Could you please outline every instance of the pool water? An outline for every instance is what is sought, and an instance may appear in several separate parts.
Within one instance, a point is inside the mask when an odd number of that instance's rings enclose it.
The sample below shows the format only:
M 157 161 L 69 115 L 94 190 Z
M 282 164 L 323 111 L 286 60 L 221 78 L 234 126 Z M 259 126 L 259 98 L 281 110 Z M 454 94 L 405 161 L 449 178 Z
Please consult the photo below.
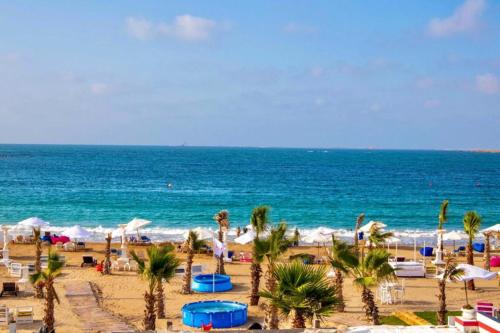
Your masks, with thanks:
M 230 290 L 233 288 L 232 284 L 230 280 L 230 276 L 226 275 L 218 274 L 199 274 L 201 275 L 194 276 L 192 280 L 192 290 L 199 292 L 221 292 Z

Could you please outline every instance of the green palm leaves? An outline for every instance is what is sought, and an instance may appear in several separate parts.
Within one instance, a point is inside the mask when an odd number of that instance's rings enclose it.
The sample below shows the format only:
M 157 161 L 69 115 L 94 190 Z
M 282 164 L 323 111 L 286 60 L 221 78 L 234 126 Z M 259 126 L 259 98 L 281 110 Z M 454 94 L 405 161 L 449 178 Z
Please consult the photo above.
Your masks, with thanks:
M 439 217 L 439 221 L 438 228 L 439 230 L 443 229 L 443 226 L 446 221 L 447 221 L 447 214 L 449 202 L 448 200 L 444 200 L 441 204 L 440 208 Z

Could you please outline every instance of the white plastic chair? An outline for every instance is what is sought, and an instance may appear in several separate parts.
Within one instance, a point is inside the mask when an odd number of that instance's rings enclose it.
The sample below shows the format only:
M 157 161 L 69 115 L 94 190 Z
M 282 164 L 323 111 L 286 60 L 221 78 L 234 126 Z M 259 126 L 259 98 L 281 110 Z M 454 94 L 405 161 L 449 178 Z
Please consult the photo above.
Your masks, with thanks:
M 395 300 L 396 303 L 399 300 L 402 305 L 404 301 L 405 289 L 405 279 L 402 279 L 401 284 L 396 285 L 393 287 L 393 291 Z
M 11 263 L 9 267 L 9 275 L 12 277 L 19 277 L 19 279 L 22 275 L 22 264 L 18 263 Z
M 22 306 L 20 307 L 16 307 L 15 317 L 16 323 L 16 324 L 20 324 L 33 323 L 33 307 L 31 306 Z

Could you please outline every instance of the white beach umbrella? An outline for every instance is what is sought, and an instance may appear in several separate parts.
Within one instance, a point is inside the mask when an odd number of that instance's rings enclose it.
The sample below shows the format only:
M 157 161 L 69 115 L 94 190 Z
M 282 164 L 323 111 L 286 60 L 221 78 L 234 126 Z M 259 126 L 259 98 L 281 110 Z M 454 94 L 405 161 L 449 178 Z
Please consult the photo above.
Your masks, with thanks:
M 333 231 L 329 233 L 324 233 L 320 231 L 324 230 L 319 228 L 309 234 L 303 237 L 302 236 L 302 241 L 306 242 L 307 243 L 317 243 L 318 253 L 318 258 L 319 256 L 320 243 L 324 243 L 322 244 L 328 243 L 332 241 L 332 235 Z
M 152 222 L 148 220 L 138 218 L 134 218 L 128 223 L 125 229 L 126 234 L 127 233 L 130 233 L 137 232 L 137 237 L 140 238 L 139 231 L 140 228 L 142 228 L 147 225 L 151 224 Z
M 239 237 L 235 238 L 234 241 L 235 243 L 242 244 L 247 244 L 253 241 L 256 235 L 254 231 L 252 230 L 250 230 L 248 231 Z
M 74 240 L 79 239 L 86 239 L 90 237 L 91 237 L 91 232 L 84 228 L 79 225 L 76 225 L 63 231 L 62 234 Z
M 48 227 L 49 225 L 49 223 L 40 218 L 36 217 L 31 217 L 19 222 L 17 225 L 22 227 L 31 228 L 37 228 Z
M 495 225 L 494 225 L 488 228 L 484 229 L 480 231 L 481 233 L 494 232 L 500 233 L 500 223 Z
M 457 240 L 461 240 L 465 238 L 465 235 L 455 231 L 453 231 L 443 234 L 443 241 L 453 241 L 453 249 L 455 249 L 455 243 Z
M 208 229 L 200 227 L 196 227 L 196 228 L 186 231 L 183 235 L 184 239 L 187 239 L 189 236 L 189 231 L 193 231 L 197 233 L 200 240 L 210 239 L 214 237 L 214 232 L 210 229 Z
M 463 275 L 458 279 L 461 281 L 467 281 L 475 279 L 478 279 L 491 280 L 496 278 L 498 274 L 497 272 L 492 272 L 488 271 L 476 266 L 468 264 L 458 264 L 457 268 L 462 270 L 463 271 Z
M 387 225 L 380 221 L 370 221 L 359 229 L 358 231 L 367 232 L 369 232 L 371 228 L 375 226 L 376 227 L 380 229 L 387 227 Z

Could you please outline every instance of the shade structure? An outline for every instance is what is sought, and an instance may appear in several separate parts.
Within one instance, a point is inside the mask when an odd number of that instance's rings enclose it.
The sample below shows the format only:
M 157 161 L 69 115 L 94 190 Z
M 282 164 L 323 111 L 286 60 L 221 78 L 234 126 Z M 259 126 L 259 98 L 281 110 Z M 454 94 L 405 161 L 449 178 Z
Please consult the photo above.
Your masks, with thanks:
M 380 221 L 371 221 L 369 222 L 360 228 L 359 229 L 358 231 L 367 232 L 369 232 L 370 231 L 372 227 L 383 228 L 387 227 L 387 225 Z
M 494 232 L 500 233 L 500 223 L 495 225 L 494 225 L 488 228 L 484 229 L 480 231 L 481 233 Z
M 198 239 L 203 240 L 210 239 L 214 237 L 214 233 L 212 230 L 200 227 L 196 227 L 196 228 L 186 231 L 183 235 L 184 239 L 187 239 L 189 235 L 189 232 L 192 231 L 196 232 L 198 236 Z
M 457 268 L 462 270 L 463 271 L 463 275 L 458 279 L 461 281 L 467 281 L 477 279 L 491 280 L 496 278 L 498 274 L 497 272 L 492 272 L 488 271 L 476 266 L 468 264 L 458 264 Z
M 37 228 L 48 227 L 49 225 L 49 223 L 38 217 L 30 217 L 18 223 L 18 226 L 29 228 Z
M 443 234 L 443 240 L 450 240 L 454 241 L 461 240 L 465 238 L 462 234 L 455 231 L 451 231 L 453 232 L 450 232 Z
M 332 240 L 332 233 L 326 233 L 320 232 L 322 231 L 317 229 L 315 230 L 309 234 L 301 238 L 303 239 L 301 240 L 307 243 L 324 243 L 331 242 Z
M 91 234 L 88 230 L 84 228 L 79 225 L 76 225 L 72 227 L 65 230 L 62 234 L 74 240 L 75 239 L 85 239 L 90 238 Z
M 240 244 L 247 244 L 253 241 L 256 235 L 256 233 L 252 230 L 250 230 L 239 237 L 238 237 L 234 239 L 234 242 Z
M 129 233 L 135 232 L 139 230 L 141 228 L 152 223 L 151 221 L 143 219 L 138 218 L 134 218 L 128 223 L 125 229 L 126 232 Z

